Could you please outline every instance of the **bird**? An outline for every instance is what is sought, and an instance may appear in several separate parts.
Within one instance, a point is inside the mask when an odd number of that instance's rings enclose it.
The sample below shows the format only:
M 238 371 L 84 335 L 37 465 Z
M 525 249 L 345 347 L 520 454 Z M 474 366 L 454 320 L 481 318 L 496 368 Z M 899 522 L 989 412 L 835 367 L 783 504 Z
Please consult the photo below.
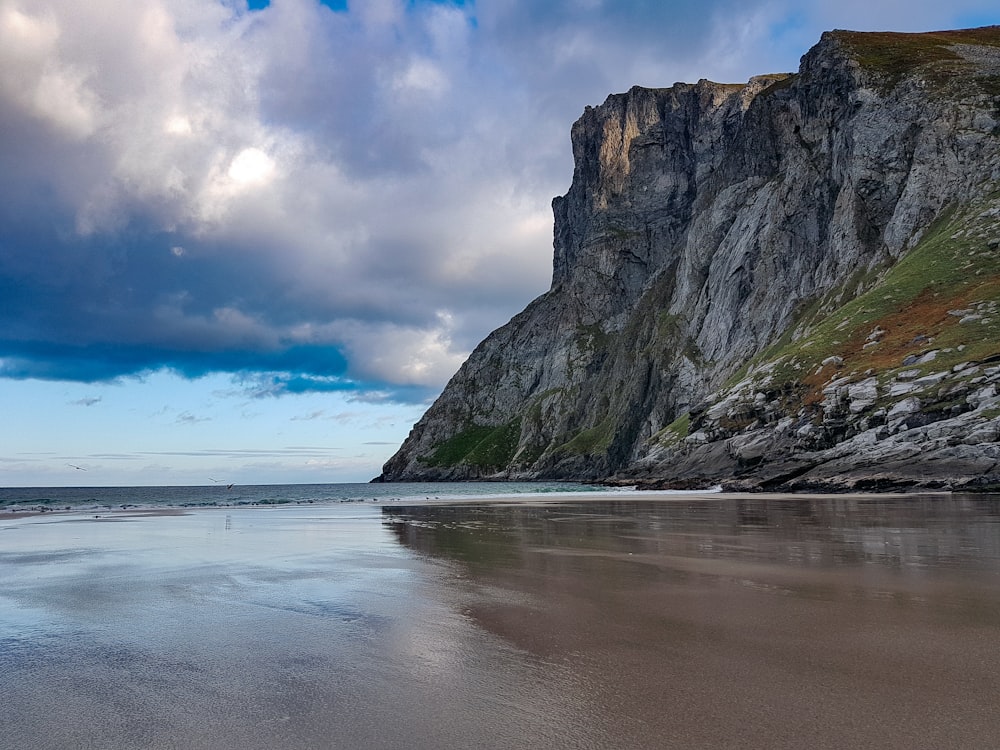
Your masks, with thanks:
M 72 464 L 67 464 L 67 466 L 69 466 L 77 470 L 83 471 L 87 471 L 87 469 L 83 467 Z

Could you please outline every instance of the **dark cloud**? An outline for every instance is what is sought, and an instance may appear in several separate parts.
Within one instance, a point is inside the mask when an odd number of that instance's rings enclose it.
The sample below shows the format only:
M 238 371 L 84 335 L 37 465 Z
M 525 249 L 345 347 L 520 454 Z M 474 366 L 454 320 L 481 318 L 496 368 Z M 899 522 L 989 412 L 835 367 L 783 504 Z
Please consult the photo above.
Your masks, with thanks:
M 26 5 L 0 0 L 0 325 L 0 377 L 97 382 L 167 369 L 191 378 L 214 372 L 232 373 L 238 386 L 257 398 L 309 392 L 344 392 L 359 400 L 424 402 L 440 388 L 478 341 L 547 287 L 551 265 L 551 196 L 566 191 L 572 172 L 568 128 L 584 107 L 635 84 L 660 85 L 702 77 L 736 80 L 771 69 L 790 69 L 824 27 L 865 27 L 896 17 L 905 25 L 947 26 L 949 18 L 996 12 L 989 3 L 961 0 L 944 11 L 934 3 L 789 2 L 520 0 L 472 3 L 396 0 L 350 3 L 286 0 L 251 11 L 242 0 L 196 3 L 39 0 Z

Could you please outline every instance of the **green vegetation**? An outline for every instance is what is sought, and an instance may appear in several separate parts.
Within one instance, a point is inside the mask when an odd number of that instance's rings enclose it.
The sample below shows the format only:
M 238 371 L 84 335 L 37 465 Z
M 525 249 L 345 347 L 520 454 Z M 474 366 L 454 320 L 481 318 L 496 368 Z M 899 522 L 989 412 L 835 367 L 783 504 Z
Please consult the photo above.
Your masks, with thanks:
M 614 435 L 616 421 L 609 417 L 594 427 L 580 431 L 571 439 L 558 448 L 558 452 L 574 455 L 592 455 L 605 452 L 610 446 Z
M 451 438 L 437 445 L 431 456 L 418 459 L 424 464 L 431 467 L 465 464 L 487 470 L 503 468 L 508 465 L 513 458 L 516 451 L 521 429 L 520 418 L 498 427 L 471 425 Z
M 935 63 L 948 63 L 963 62 L 962 58 L 948 47 L 958 44 L 1000 46 L 1000 30 L 995 26 L 978 29 L 924 33 L 870 32 L 839 31 L 834 33 L 864 68 L 877 74 L 884 80 L 887 88 L 891 88 L 903 78 L 921 66 L 929 66 Z M 950 79 L 949 75 L 931 77 L 933 83 L 943 83 Z
M 791 87 L 794 82 L 798 79 L 798 74 L 784 74 L 783 76 L 769 85 L 760 92 L 759 96 L 766 96 Z
M 989 420 L 995 419 L 1000 416 L 1000 408 L 991 408 L 982 410 L 981 416 L 984 421 Z
M 656 319 L 657 323 L 656 328 L 656 333 L 657 337 L 660 341 L 671 340 L 677 336 L 682 321 L 681 316 L 675 314 L 671 314 L 664 310 L 657 313 Z
M 610 344 L 611 336 L 603 330 L 600 324 L 595 323 L 587 325 L 579 325 L 577 328 L 577 345 L 580 350 L 592 353 L 606 350 Z
M 516 464 L 525 468 L 531 468 L 541 457 L 545 452 L 547 446 L 540 444 L 536 444 L 524 448 L 516 457 Z
M 839 370 L 832 365 L 821 366 L 825 358 L 840 357 L 842 374 L 870 372 L 884 379 L 897 370 L 940 371 L 963 361 L 979 361 L 1000 353 L 1000 274 L 1000 219 L 987 210 L 1000 196 L 995 193 L 985 205 L 947 211 L 931 226 L 917 246 L 890 269 L 870 289 L 831 311 L 831 302 L 851 296 L 855 288 L 872 283 L 872 277 L 854 278 L 804 309 L 794 327 L 808 332 L 794 342 L 789 333 L 729 381 L 730 387 L 764 365 L 772 388 L 804 386 L 806 403 L 821 400 L 821 387 Z M 925 366 L 902 364 L 907 355 L 918 355 L 933 349 L 939 355 Z M 969 311 L 965 324 L 960 322 L 964 316 L 958 311 Z M 882 333 L 870 338 L 876 329 Z
M 548 399 L 557 395 L 561 396 L 564 392 L 564 388 L 549 388 L 533 397 L 528 408 L 524 412 L 525 416 L 529 419 L 530 423 L 540 427 L 542 424 L 543 418 L 542 411 L 544 402 Z
M 666 447 L 680 443 L 688 436 L 690 428 L 690 413 L 685 412 L 668 425 L 658 432 L 653 438 L 654 442 Z
M 493 430 L 466 455 L 465 461 L 473 465 L 488 468 L 499 468 L 504 467 L 510 463 L 516 451 L 521 429 L 521 424 L 519 419 L 512 421 Z

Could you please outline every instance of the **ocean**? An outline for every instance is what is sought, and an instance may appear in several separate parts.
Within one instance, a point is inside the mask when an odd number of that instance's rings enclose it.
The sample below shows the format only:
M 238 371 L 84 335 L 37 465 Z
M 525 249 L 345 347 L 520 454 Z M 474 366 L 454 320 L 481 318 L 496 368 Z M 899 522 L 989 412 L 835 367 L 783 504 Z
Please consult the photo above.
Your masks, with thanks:
M 233 507 L 265 505 L 294 505 L 360 502 L 409 502 L 448 498 L 486 499 L 507 496 L 542 495 L 615 491 L 598 486 L 564 482 L 449 482 L 427 483 L 354 483 L 260 485 L 228 485 L 222 482 L 207 486 L 67 487 L 14 487 L 0 488 L 0 511 L 121 510 L 166 508 Z

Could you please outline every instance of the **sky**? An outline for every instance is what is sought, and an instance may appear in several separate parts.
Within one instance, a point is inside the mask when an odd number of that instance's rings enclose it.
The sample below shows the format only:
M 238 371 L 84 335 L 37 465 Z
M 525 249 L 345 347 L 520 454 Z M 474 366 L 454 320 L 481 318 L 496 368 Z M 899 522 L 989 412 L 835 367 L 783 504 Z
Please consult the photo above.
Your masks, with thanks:
M 215 480 L 245 484 L 367 481 L 374 476 L 478 342 L 549 287 L 552 261 L 552 197 L 566 193 L 573 174 L 569 127 L 585 108 L 636 85 L 659 87 L 702 79 L 740 83 L 753 75 L 797 69 L 799 59 L 826 29 L 922 31 L 1000 23 L 997 0 L 698 0 L 466 0 L 0 0 L 0 486 L 206 485 Z

